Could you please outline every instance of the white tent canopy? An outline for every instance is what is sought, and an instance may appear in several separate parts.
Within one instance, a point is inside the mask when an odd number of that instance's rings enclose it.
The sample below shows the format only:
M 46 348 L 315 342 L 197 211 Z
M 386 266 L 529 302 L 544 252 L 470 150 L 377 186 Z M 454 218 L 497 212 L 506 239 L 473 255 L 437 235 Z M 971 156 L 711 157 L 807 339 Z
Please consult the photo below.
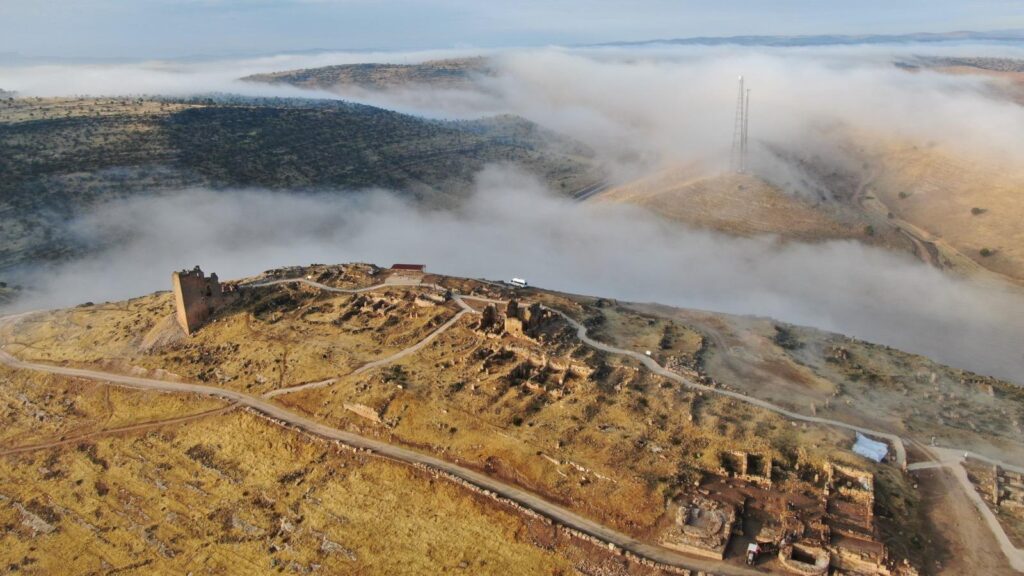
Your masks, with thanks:
M 876 462 L 881 462 L 886 456 L 888 451 L 888 447 L 885 443 L 874 440 L 858 432 L 856 434 L 856 441 L 852 448 L 854 452 Z

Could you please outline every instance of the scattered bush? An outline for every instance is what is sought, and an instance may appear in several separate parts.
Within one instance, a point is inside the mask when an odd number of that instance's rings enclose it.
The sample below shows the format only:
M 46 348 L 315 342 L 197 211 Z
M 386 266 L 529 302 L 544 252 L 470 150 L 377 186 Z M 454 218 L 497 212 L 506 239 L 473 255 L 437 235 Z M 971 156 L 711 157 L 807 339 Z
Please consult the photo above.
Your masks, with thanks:
M 775 344 L 786 350 L 795 350 L 802 347 L 803 343 L 799 341 L 789 328 L 783 326 L 777 325 L 775 327 L 776 334 L 773 338 Z

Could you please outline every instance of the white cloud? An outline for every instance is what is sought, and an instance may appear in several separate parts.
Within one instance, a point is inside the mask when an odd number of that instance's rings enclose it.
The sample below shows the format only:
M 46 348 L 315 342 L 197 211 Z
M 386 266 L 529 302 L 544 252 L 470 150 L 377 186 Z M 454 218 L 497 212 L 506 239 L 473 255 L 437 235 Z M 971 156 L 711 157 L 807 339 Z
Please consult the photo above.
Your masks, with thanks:
M 368 261 L 386 265 L 396 261 L 425 261 L 433 271 L 463 276 L 497 278 L 525 277 L 534 285 L 563 291 L 744 314 L 756 314 L 827 329 L 929 355 L 941 361 L 1022 382 L 1024 363 L 1019 344 L 1024 340 L 1024 307 L 1018 298 L 949 277 L 910 258 L 844 241 L 810 245 L 780 244 L 769 238 L 741 239 L 669 225 L 641 211 L 622 206 L 580 205 L 550 195 L 532 177 L 495 166 L 480 174 L 476 194 L 459 210 L 431 211 L 403 203 L 387 193 L 302 195 L 256 191 L 220 192 L 193 189 L 174 195 L 109 204 L 79 219 L 74 226 L 85 242 L 107 244 L 110 248 L 95 256 L 29 277 L 41 290 L 36 300 L 22 303 L 23 307 L 66 305 L 123 298 L 168 287 L 168 272 L 197 264 L 226 278 L 250 275 L 272 267 L 320 262 Z

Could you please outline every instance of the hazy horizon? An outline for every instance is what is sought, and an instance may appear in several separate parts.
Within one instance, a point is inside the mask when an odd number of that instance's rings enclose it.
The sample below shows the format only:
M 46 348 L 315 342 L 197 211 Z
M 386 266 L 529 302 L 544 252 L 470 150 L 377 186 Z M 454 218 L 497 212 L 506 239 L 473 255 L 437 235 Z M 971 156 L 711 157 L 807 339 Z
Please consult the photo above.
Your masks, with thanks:
M 1006 0 L 957 0 L 843 3 L 800 0 L 766 3 L 749 0 L 725 0 L 711 4 L 697 0 L 642 0 L 625 5 L 606 1 L 560 0 L 541 2 L 537 0 L 497 5 L 454 0 L 437 3 L 416 0 L 190 0 L 175 2 L 168 0 L 80 0 L 69 2 L 41 0 L 30 3 L 0 3 L 0 53 L 30 58 L 143 59 L 232 56 L 324 50 L 419 50 L 431 48 L 469 48 L 521 47 L 643 41 L 671 38 L 704 37 L 808 35 L 911 34 L 1024 29 L 1024 5 Z

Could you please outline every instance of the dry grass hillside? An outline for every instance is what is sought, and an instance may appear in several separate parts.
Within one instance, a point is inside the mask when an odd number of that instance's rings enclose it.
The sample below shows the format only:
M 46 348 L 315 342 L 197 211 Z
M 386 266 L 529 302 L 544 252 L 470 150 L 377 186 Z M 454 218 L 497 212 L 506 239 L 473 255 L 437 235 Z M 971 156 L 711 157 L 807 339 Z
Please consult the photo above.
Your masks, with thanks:
M 425 61 L 415 64 L 398 64 L 366 63 L 329 66 L 310 69 L 293 70 L 253 75 L 242 79 L 247 81 L 277 84 L 287 84 L 305 88 L 328 89 L 339 87 L 356 87 L 373 90 L 393 88 L 414 88 L 418 86 L 447 89 L 463 89 L 472 87 L 474 77 L 492 73 L 488 59 L 481 57 Z
M 1009 458 L 1024 463 L 1024 391 L 1018 385 L 938 364 L 928 358 L 818 330 L 784 324 L 769 319 L 729 315 L 651 305 L 631 305 L 627 308 L 681 322 L 707 338 L 711 344 L 701 356 L 701 371 L 720 384 L 801 412 L 840 419 L 876 429 L 889 430 L 926 442 L 962 446 L 994 458 Z
M 394 574 L 567 574 L 588 573 L 601 567 L 601 554 L 560 536 L 549 527 L 422 471 L 362 455 L 279 426 L 263 418 L 238 409 L 192 420 L 118 432 L 126 423 L 202 413 L 225 405 L 209 400 L 136 391 L 0 370 L 0 394 L 6 426 L 0 445 L 0 559 L 5 573 L 30 574 Z M 2 451 L 9 447 L 30 445 L 47 439 L 72 438 L 73 442 L 11 454 Z
M 519 331 L 502 328 L 505 309 L 497 310 L 497 324 L 485 324 L 483 315 L 465 315 L 419 352 L 368 370 L 360 368 L 417 342 L 457 313 L 456 303 L 424 299 L 422 286 L 392 286 L 359 295 L 333 294 L 306 285 L 283 284 L 242 290 L 244 296 L 189 339 L 169 319 L 174 308 L 166 293 L 119 303 L 34 314 L 0 334 L 7 351 L 25 359 L 216 385 L 258 396 L 273 392 L 272 401 L 331 426 L 431 454 L 527 489 L 587 517 L 651 542 L 671 537 L 679 503 L 706 496 L 742 510 L 743 535 L 735 537 L 726 555 L 738 563 L 743 548 L 759 529 L 789 515 L 809 526 L 833 521 L 821 503 L 806 495 L 820 492 L 827 462 L 845 462 L 873 472 L 878 483 L 879 537 L 889 553 L 916 562 L 933 552 L 912 485 L 891 466 L 874 465 L 848 452 L 851 434 L 826 427 L 798 426 L 772 412 L 717 395 L 697 392 L 645 370 L 637 361 L 584 346 L 568 323 L 553 313 L 539 313 Z M 610 301 L 531 290 L 515 292 L 486 283 L 440 276 L 424 278 L 465 294 L 545 303 L 585 322 L 594 338 L 651 356 L 681 375 L 739 390 L 751 383 L 750 374 L 719 372 L 715 365 L 721 342 L 695 319 L 632 308 Z M 160 449 L 169 452 L 192 449 L 232 482 L 247 460 L 239 445 L 212 430 Z M 273 270 L 267 278 L 308 277 L 340 288 L 378 283 L 389 274 L 366 264 Z M 735 453 L 749 453 L 754 462 L 772 461 L 771 487 L 736 476 Z M 324 472 L 281 456 L 271 457 L 282 470 L 266 476 L 277 479 L 298 468 L 319 479 Z M 230 437 L 265 438 L 248 416 L 231 416 L 225 425 L 246 427 Z M 307 565 L 314 559 L 300 547 L 279 560 Z M 302 508 L 289 499 L 301 493 L 288 488 L 282 506 Z M 848 393 L 859 401 L 873 394 L 858 387 Z M 757 348 L 784 362 L 787 351 Z M 354 550 L 353 537 L 332 540 Z M 811 392 L 829 395 L 825 385 L 819 383 Z M 269 437 L 255 444 L 274 448 Z M 376 557 L 374 552 L 356 553 L 357 558 Z M 468 300 L 481 313 L 485 303 Z M 557 562 L 542 554 L 535 562 Z
M 896 217 L 905 220 L 935 236 L 940 243 L 947 245 L 980 266 L 1018 281 L 1024 281 L 1024 229 L 1020 225 L 1024 220 L 1024 173 L 1019 166 L 976 158 L 966 158 L 943 148 L 890 143 L 872 157 L 871 164 L 877 176 L 871 189 Z M 946 263 L 956 268 L 957 261 L 950 257 Z
M 734 174 L 706 175 L 694 167 L 677 167 L 664 170 L 651 176 L 615 188 L 596 197 L 597 201 L 635 204 L 649 209 L 662 216 L 691 226 L 710 229 L 738 235 L 776 234 L 789 239 L 808 241 L 831 239 L 861 239 L 866 237 L 864 225 L 828 205 L 811 203 L 785 192 L 754 175 Z

